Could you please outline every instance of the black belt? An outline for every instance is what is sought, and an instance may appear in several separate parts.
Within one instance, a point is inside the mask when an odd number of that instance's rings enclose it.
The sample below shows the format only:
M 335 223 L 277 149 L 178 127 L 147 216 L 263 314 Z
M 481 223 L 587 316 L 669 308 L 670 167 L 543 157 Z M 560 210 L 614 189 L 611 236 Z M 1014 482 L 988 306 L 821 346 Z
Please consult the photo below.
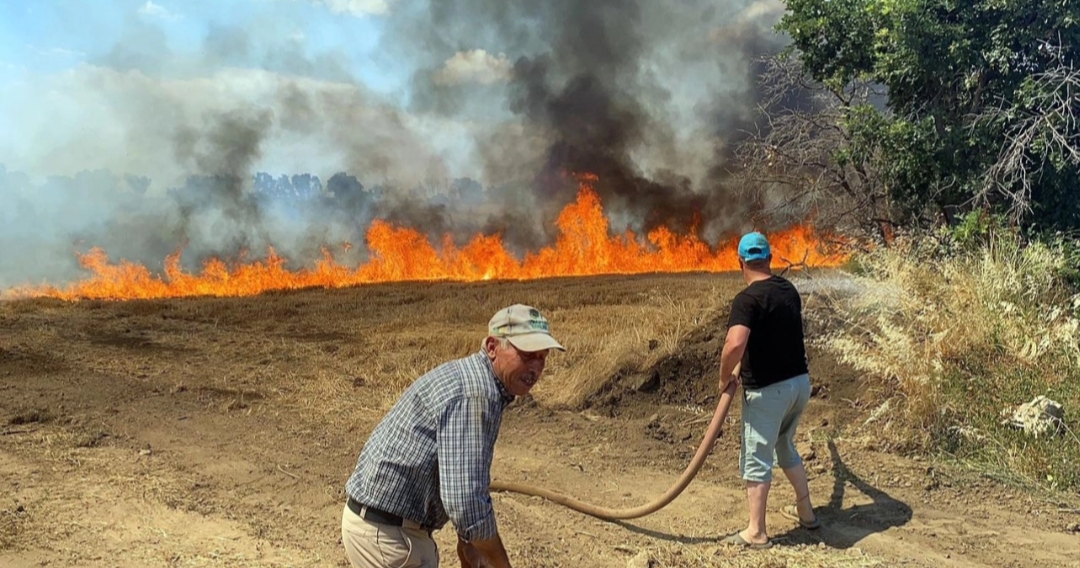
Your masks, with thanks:
M 348 508 L 357 515 L 366 520 L 371 522 L 389 525 L 399 527 L 403 526 L 403 518 L 397 515 L 376 509 L 370 506 L 366 506 L 349 497 L 347 504 Z

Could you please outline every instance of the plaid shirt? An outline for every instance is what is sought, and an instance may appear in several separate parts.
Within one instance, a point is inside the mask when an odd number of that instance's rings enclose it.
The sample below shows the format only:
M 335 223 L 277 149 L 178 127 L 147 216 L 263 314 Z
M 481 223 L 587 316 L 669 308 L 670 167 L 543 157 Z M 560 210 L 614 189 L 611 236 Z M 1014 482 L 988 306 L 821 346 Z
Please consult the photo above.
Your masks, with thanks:
M 488 357 L 481 351 L 470 356 L 442 364 L 417 379 L 403 394 L 373 431 L 360 454 L 354 471 L 346 483 L 346 493 L 358 502 L 411 520 L 432 529 L 439 529 L 451 520 L 460 539 L 467 541 L 494 537 L 498 531 L 488 488 L 491 462 L 504 408 L 514 399 L 496 377 Z

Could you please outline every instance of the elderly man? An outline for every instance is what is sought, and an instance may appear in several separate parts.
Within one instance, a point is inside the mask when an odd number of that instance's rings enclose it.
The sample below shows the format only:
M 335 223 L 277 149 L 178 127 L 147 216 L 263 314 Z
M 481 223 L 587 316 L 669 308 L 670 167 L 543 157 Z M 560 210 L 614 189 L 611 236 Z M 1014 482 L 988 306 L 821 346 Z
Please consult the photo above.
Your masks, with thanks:
M 810 386 L 803 332 L 802 305 L 798 291 L 788 280 L 772 274 L 770 245 L 764 235 L 754 232 L 743 235 L 738 246 L 739 263 L 746 286 L 733 300 L 720 365 L 720 392 L 724 391 L 732 379 L 741 382 L 743 388 L 742 411 L 742 444 L 740 454 L 740 473 L 746 484 L 749 508 L 749 524 L 745 530 L 727 537 L 723 542 L 755 548 L 766 548 L 772 545 L 766 530 L 765 515 L 774 462 L 782 469 L 795 490 L 796 505 L 782 508 L 782 515 L 797 521 L 805 528 L 815 529 L 820 526 L 812 507 L 805 470 L 794 443 L 797 425 L 810 397 Z M 730 377 L 740 360 L 742 364 L 740 377 Z
M 410 386 L 371 433 L 346 484 L 347 501 L 342 518 L 342 541 L 349 561 L 355 568 L 436 568 L 440 557 L 431 533 L 451 521 L 458 536 L 457 553 L 462 566 L 503 568 L 511 565 L 498 532 L 488 488 L 493 452 L 504 408 L 517 396 L 526 395 L 541 376 L 549 350 L 566 350 L 550 334 L 548 321 L 534 308 L 519 304 L 499 310 L 489 321 L 488 334 L 477 353 L 442 364 L 423 375 Z

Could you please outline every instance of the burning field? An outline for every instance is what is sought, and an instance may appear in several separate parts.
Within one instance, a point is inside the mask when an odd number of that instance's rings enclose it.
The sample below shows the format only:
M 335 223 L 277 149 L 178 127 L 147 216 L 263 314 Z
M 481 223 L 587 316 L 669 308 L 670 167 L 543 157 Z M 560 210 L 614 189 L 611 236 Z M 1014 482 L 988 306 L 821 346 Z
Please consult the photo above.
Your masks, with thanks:
M 558 232 L 553 245 L 529 252 L 520 261 L 507 248 L 499 235 L 475 235 L 460 249 L 447 234 L 438 248 L 432 245 L 421 231 L 375 219 L 366 231 L 365 243 L 370 259 L 354 269 L 336 262 L 326 247 L 314 268 L 286 269 L 285 260 L 269 249 L 265 260 L 229 265 L 215 257 L 205 261 L 199 274 L 187 274 L 180 266 L 180 251 L 169 256 L 164 263 L 163 277 L 153 275 L 145 265 L 124 261 L 113 265 L 99 247 L 79 256 L 80 265 L 91 273 L 89 277 L 60 288 L 51 286 L 14 288 L 5 294 L 14 298 L 44 296 L 65 299 L 138 299 L 197 296 L 247 296 L 267 291 L 319 287 L 333 288 L 375 283 L 409 281 L 445 281 L 514 280 L 587 275 L 738 271 L 734 240 L 720 247 L 711 247 L 692 232 L 680 236 L 664 225 L 654 228 L 642 240 L 631 231 L 613 236 L 599 199 L 592 186 L 597 176 L 586 175 L 581 182 L 577 198 L 560 212 L 555 221 Z M 815 234 L 810 227 L 793 226 L 770 236 L 779 267 L 825 267 L 843 264 L 848 254 L 837 238 Z
M 434 363 L 474 351 L 489 314 L 511 302 L 527 301 L 543 308 L 569 351 L 553 358 L 533 397 L 514 403 L 504 419 L 492 476 L 498 479 L 530 482 L 604 505 L 635 506 L 664 491 L 687 463 L 716 401 L 715 372 L 727 303 L 740 285 L 736 275 L 701 273 L 553 278 L 496 282 L 386 283 L 355 287 L 272 292 L 236 298 L 182 298 L 123 301 L 28 299 L 0 303 L 0 483 L 9 488 L 0 499 L 0 566 L 345 566 L 338 535 L 344 484 L 366 435 L 404 387 Z M 515 567 L 722 566 L 1076 566 L 1080 545 L 1058 529 L 1064 518 L 1056 505 L 1014 492 L 962 469 L 898 457 L 879 448 L 863 414 L 875 395 L 849 370 L 816 350 L 810 354 L 815 391 L 799 442 L 810 466 L 812 490 L 827 528 L 811 534 L 770 513 L 769 529 L 781 544 L 766 552 L 741 552 L 720 547 L 716 540 L 744 524 L 745 499 L 737 474 L 736 412 L 699 477 L 675 502 L 653 515 L 631 522 L 605 523 L 536 499 L 510 494 L 494 494 L 496 512 Z M 806 288 L 829 273 L 815 268 L 794 276 Z M 790 488 L 776 485 L 771 510 L 792 499 Z M 451 530 L 436 533 L 445 561 L 452 546 Z

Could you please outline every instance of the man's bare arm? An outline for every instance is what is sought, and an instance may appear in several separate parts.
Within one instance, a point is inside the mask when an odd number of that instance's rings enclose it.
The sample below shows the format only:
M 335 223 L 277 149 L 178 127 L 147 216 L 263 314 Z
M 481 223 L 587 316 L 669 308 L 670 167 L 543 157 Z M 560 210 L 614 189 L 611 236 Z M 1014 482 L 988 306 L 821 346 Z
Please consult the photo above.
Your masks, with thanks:
M 734 325 L 728 329 L 721 355 L 719 389 L 721 393 L 725 391 L 732 380 L 739 380 L 732 376 L 736 365 L 741 361 L 744 354 L 750 333 L 750 328 L 743 325 Z

